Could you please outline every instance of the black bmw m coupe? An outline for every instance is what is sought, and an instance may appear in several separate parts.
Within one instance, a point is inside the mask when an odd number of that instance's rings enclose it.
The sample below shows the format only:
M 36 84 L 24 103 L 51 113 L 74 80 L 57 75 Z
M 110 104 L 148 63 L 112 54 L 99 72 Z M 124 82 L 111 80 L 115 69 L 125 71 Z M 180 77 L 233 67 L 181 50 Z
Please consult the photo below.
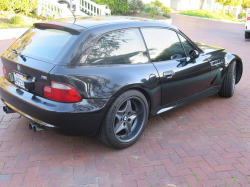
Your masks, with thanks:
M 35 131 L 41 130 L 54 131 L 64 134 L 73 135 L 97 135 L 105 144 L 117 148 L 125 148 L 136 142 L 141 136 L 149 118 L 174 109 L 181 106 L 216 93 L 223 97 L 230 97 L 234 94 L 235 86 L 240 80 L 243 72 L 243 66 L 241 58 L 221 48 L 194 42 L 174 26 L 139 18 L 106 16 L 102 17 L 78 17 L 73 24 L 73 18 L 55 20 L 44 23 L 36 23 L 7 49 L 1 56 L 3 76 L 0 80 L 0 94 L 2 102 L 6 105 L 2 109 L 7 113 L 17 112 L 35 122 L 28 125 Z

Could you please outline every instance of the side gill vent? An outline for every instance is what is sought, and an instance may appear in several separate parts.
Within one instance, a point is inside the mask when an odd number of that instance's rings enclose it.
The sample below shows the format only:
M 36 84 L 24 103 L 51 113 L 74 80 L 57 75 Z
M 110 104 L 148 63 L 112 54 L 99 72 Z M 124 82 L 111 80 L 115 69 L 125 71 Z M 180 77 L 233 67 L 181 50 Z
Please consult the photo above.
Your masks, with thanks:
M 214 83 L 217 78 L 218 75 L 216 75 L 210 84 L 211 85 Z

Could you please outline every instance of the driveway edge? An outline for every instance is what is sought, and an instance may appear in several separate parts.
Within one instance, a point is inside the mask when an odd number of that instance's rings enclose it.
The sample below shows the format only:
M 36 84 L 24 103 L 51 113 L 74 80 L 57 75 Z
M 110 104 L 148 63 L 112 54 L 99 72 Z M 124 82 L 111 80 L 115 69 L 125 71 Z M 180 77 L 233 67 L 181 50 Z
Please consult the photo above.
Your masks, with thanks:
M 0 40 L 11 39 L 18 38 L 25 32 L 30 28 L 14 28 L 12 29 L 0 29 Z

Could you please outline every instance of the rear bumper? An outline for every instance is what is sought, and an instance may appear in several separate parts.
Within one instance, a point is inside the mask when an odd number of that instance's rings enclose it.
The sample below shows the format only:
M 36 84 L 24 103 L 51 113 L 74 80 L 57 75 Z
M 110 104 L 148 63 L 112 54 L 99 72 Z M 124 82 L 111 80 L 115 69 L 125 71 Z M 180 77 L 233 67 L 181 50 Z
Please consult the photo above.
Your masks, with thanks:
M 80 102 L 76 103 L 61 103 L 49 100 L 35 95 L 24 90 L 20 89 L 10 82 L 3 77 L 0 80 L 0 96 L 2 101 L 8 106 L 22 115 L 38 123 L 47 130 L 51 131 L 55 131 L 58 133 L 70 135 L 93 135 L 97 132 L 102 121 L 102 119 L 107 103 L 111 100 L 107 99 L 84 99 Z

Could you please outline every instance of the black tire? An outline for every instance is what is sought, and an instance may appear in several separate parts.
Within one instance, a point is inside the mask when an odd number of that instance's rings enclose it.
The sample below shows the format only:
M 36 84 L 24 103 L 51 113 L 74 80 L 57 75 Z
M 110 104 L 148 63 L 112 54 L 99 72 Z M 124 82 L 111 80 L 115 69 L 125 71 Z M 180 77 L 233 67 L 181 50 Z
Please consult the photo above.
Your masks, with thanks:
M 138 140 L 142 134 L 146 126 L 148 119 L 149 110 L 147 101 L 144 95 L 140 92 L 136 90 L 129 90 L 119 95 L 111 105 L 108 111 L 103 120 L 103 122 L 99 130 L 97 135 L 100 140 L 107 145 L 116 148 L 122 149 L 130 146 Z
M 226 74 L 220 89 L 219 94 L 222 97 L 232 97 L 234 93 L 235 88 L 236 74 L 236 62 L 234 61 L 229 65 L 228 70 Z
M 250 39 L 250 33 L 249 32 L 245 32 L 245 39 Z

